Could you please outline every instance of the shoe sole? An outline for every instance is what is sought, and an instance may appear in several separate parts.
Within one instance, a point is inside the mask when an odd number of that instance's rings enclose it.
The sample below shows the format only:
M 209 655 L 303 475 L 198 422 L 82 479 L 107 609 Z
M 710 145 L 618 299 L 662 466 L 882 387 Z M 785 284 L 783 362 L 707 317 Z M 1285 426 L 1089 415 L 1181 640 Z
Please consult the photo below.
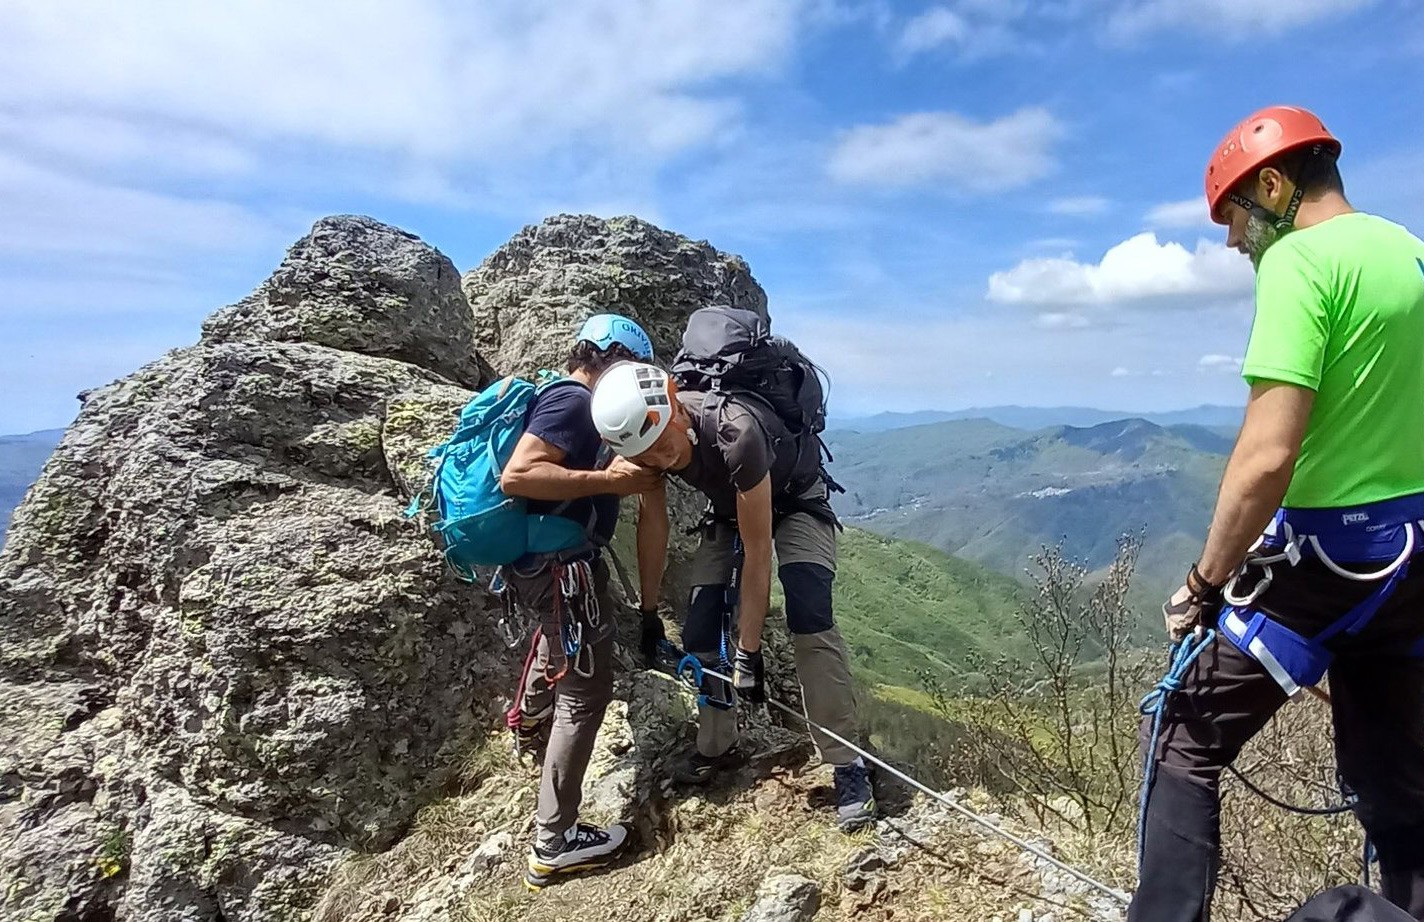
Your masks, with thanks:
M 614 862 L 619 856 L 618 851 L 610 854 L 578 864 L 560 868 L 545 865 L 530 863 L 523 881 L 526 888 L 533 892 L 538 892 L 557 880 L 563 877 L 604 867 Z

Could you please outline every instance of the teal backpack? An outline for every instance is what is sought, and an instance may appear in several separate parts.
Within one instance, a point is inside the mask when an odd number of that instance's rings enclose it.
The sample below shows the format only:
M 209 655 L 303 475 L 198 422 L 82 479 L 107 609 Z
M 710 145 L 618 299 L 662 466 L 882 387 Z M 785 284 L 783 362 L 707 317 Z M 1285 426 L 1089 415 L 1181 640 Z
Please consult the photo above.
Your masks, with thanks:
M 529 553 L 555 553 L 578 548 L 591 542 L 585 527 L 561 514 L 529 514 L 525 498 L 506 496 L 500 486 L 500 476 L 522 434 L 535 398 L 546 390 L 572 381 L 541 371 L 539 384 L 512 375 L 496 381 L 475 396 L 462 410 L 456 430 L 447 442 L 429 451 L 435 465 L 428 487 L 413 499 L 405 514 L 411 518 L 424 509 L 432 511 L 432 528 L 443 547 L 446 560 L 461 579 L 475 581 L 474 567 L 509 564 Z

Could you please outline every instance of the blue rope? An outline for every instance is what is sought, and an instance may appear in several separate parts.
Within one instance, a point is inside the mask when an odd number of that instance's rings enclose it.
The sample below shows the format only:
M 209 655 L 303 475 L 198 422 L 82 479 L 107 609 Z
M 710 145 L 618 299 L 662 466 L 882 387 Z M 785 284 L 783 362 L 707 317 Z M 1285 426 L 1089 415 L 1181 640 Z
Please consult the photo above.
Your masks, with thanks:
M 1204 651 L 1216 640 L 1216 630 L 1208 629 L 1199 640 L 1193 636 L 1185 637 L 1174 650 L 1170 668 L 1154 689 L 1141 699 L 1139 710 L 1144 715 L 1151 715 L 1153 720 L 1150 742 L 1144 758 L 1143 779 L 1139 803 L 1138 846 L 1138 868 L 1140 876 L 1146 841 L 1147 812 L 1151 789 L 1154 783 L 1157 765 L 1157 752 L 1163 719 L 1170 697 L 1183 689 L 1187 672 Z

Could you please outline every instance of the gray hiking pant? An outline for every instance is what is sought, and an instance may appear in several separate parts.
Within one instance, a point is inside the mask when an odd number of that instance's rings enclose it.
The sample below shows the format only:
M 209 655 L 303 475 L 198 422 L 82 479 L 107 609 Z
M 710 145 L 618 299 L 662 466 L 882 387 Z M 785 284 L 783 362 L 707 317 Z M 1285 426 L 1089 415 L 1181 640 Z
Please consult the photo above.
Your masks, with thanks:
M 612 654 L 615 634 L 614 605 L 608 592 L 609 572 L 601 558 L 594 565 L 593 571 L 601 618 L 596 629 L 586 625 L 584 643 L 591 649 L 591 676 L 583 676 L 573 666 L 551 687 L 545 679 L 551 643 L 562 644 L 539 629 L 541 624 L 549 622 L 554 603 L 554 578 L 550 568 L 530 574 L 520 574 L 511 567 L 505 569 L 506 582 L 515 593 L 515 604 L 539 639 L 535 659 L 523 679 L 523 713 L 536 716 L 553 707 L 553 721 L 543 763 L 536 817 L 538 843 L 545 846 L 557 843 L 578 820 L 582 797 L 582 784 L 602 720 L 613 693 Z
M 795 664 L 807 718 L 848 739 L 855 739 L 855 700 L 846 647 L 832 618 L 832 590 L 836 560 L 836 527 L 805 512 L 796 512 L 780 520 L 773 531 L 779 578 L 785 593 L 787 622 L 793 641 Z M 735 524 L 717 523 L 706 528 L 692 563 L 693 585 L 682 636 L 685 648 L 711 668 L 721 669 L 721 640 L 727 588 L 734 561 Z M 699 708 L 698 750 L 705 756 L 718 756 L 730 749 L 737 740 L 736 710 L 707 705 Z M 856 752 L 813 729 L 812 738 L 823 760 L 836 766 L 855 760 Z M 728 699 L 726 683 L 708 678 L 705 690 L 717 699 Z

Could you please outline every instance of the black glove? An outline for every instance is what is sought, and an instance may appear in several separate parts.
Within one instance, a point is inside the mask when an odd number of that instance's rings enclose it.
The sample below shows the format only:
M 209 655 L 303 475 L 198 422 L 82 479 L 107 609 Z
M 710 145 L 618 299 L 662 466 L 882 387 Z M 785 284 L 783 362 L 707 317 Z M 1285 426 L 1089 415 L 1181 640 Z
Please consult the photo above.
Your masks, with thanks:
M 733 685 L 738 696 L 757 704 L 766 704 L 765 680 L 763 656 L 761 651 L 749 652 L 737 647 L 733 660 Z
M 653 668 L 657 665 L 660 648 L 666 641 L 665 628 L 656 608 L 652 609 L 640 609 L 641 618 L 640 649 L 648 666 Z

